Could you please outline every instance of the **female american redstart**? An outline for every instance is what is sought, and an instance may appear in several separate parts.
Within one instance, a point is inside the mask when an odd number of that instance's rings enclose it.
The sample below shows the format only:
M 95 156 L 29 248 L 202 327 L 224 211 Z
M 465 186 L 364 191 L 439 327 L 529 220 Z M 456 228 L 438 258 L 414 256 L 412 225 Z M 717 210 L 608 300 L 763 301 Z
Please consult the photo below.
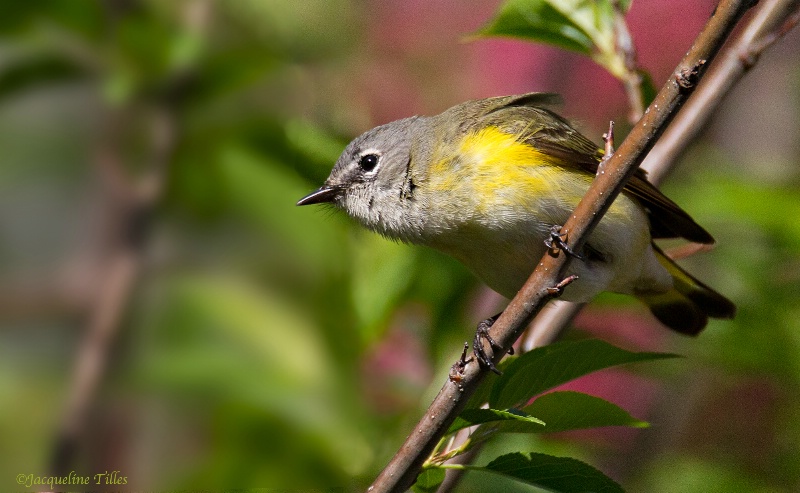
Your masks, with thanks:
M 510 298 L 517 293 L 547 249 L 553 226 L 563 225 L 590 186 L 604 152 L 561 117 L 543 106 L 558 100 L 553 94 L 532 93 L 468 101 L 431 117 L 411 117 L 374 128 L 353 140 L 345 149 L 323 186 L 299 201 L 298 205 L 333 203 L 364 226 L 389 238 L 433 247 L 461 261 L 498 293 Z M 632 295 L 643 301 L 663 324 L 683 334 L 696 334 L 707 325 L 707 318 L 733 318 L 735 305 L 682 269 L 653 244 L 653 239 L 682 238 L 701 244 L 713 244 L 713 238 L 676 204 L 648 182 L 641 169 L 631 179 L 577 254 L 583 259 L 572 262 L 566 275 L 577 275 L 579 279 L 566 288 L 561 299 L 585 303 L 603 290 Z

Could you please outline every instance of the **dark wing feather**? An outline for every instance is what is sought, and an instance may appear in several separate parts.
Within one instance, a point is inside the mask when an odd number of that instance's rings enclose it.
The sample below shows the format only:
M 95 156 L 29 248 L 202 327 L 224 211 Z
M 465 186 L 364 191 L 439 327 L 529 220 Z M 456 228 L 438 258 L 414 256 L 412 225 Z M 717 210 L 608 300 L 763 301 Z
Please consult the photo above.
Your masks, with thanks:
M 503 128 L 521 135 L 523 139 L 541 151 L 558 158 L 567 163 L 574 164 L 592 175 L 596 174 L 603 152 L 598 146 L 574 129 L 566 120 L 540 105 L 551 104 L 554 100 L 551 94 L 533 93 L 525 95 L 490 99 L 484 116 L 501 123 Z M 638 169 L 623 190 L 637 199 L 647 210 L 651 226 L 651 233 L 654 238 L 672 238 L 681 237 L 693 242 L 708 244 L 714 243 L 714 238 L 674 202 L 667 197 L 648 181 L 644 170 Z

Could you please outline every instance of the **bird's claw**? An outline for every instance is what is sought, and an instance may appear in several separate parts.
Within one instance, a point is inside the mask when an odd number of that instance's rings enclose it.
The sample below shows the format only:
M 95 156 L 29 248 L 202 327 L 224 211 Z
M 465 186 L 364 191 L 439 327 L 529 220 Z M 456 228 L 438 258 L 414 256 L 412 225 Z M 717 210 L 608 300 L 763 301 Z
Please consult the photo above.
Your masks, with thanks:
M 544 242 L 548 249 L 553 250 L 562 250 L 568 255 L 579 260 L 584 260 L 584 256 L 578 253 L 568 246 L 567 241 L 568 233 L 561 233 L 561 226 L 555 225 L 550 228 L 550 236 Z

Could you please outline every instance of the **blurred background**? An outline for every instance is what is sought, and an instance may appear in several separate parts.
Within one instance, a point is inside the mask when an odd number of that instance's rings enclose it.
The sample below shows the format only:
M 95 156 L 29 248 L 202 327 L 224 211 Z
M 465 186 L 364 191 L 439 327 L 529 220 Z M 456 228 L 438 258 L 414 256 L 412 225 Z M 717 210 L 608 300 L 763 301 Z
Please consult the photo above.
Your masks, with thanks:
M 82 476 L 118 470 L 130 489 L 154 491 L 235 489 L 347 491 L 365 488 L 390 458 L 437 391 L 478 321 L 497 312 L 504 304 L 452 259 L 422 248 L 399 245 L 362 230 L 336 211 L 293 204 L 321 184 L 348 139 L 376 125 L 414 114 L 434 114 L 466 99 L 534 91 L 560 92 L 566 101 L 560 111 L 598 143 L 609 119 L 623 122 L 628 108 L 621 84 L 585 57 L 517 40 L 464 40 L 491 18 L 500 2 L 343 0 L 173 0 L 41 0 L 0 3 L 0 437 L 0 490 L 30 491 L 14 481 L 18 474 L 46 475 L 75 471 Z M 729 98 L 662 187 L 719 240 L 715 250 L 685 260 L 683 265 L 738 303 L 735 321 L 713 321 L 702 335 L 690 340 L 665 331 L 635 300 L 605 295 L 577 317 L 568 338 L 588 333 L 629 349 L 672 351 L 686 358 L 600 373 L 569 385 L 617 403 L 653 426 L 645 430 L 611 429 L 539 437 L 512 436 L 483 450 L 489 454 L 516 449 L 575 456 L 597 466 L 631 491 L 800 491 L 800 167 L 800 33 L 796 29 L 767 53 Z M 660 87 L 706 21 L 715 3 L 707 0 L 635 0 L 627 19 L 643 66 Z M 513 483 L 468 472 L 458 491 L 526 491 Z

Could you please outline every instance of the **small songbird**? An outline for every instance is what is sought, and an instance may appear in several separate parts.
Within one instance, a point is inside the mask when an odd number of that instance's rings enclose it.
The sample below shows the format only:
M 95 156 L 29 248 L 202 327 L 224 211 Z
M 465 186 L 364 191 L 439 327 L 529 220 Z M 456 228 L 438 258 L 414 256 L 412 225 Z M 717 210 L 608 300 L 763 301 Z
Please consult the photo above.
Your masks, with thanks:
M 354 139 L 345 149 L 322 187 L 300 200 L 297 205 L 332 203 L 364 226 L 391 239 L 429 246 L 461 261 L 495 291 L 510 299 L 517 293 L 546 251 L 553 227 L 563 225 L 586 192 L 595 175 L 604 151 L 573 128 L 566 120 L 545 107 L 558 98 L 552 94 L 532 93 L 468 101 L 431 117 L 414 116 L 377 127 Z M 706 326 L 708 318 L 733 318 L 736 309 L 733 303 L 683 270 L 653 243 L 653 239 L 678 238 L 709 245 L 715 240 L 684 211 L 647 181 L 644 171 L 638 170 L 596 227 L 565 273 L 579 278 L 565 289 L 561 299 L 585 303 L 602 291 L 630 294 L 642 300 L 664 325 L 683 334 L 696 334 Z

